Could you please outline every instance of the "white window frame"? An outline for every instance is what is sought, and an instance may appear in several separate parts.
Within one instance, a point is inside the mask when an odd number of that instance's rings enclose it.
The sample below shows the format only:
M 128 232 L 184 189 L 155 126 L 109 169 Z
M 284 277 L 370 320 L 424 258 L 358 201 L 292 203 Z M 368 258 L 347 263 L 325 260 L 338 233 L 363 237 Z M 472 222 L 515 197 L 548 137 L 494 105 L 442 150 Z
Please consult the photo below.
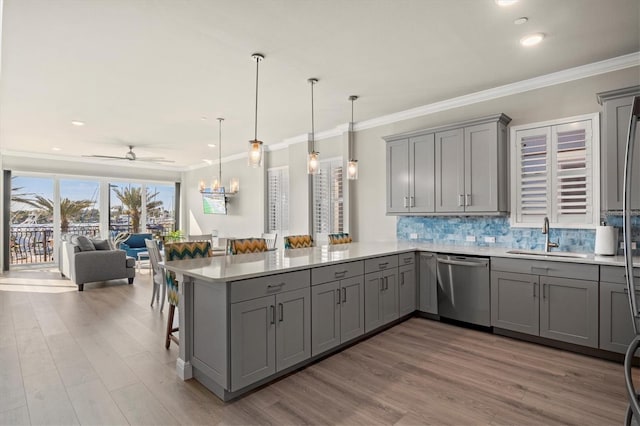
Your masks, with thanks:
M 547 150 L 548 154 L 547 161 L 547 179 L 550 183 L 547 195 L 547 215 L 550 221 L 550 226 L 554 228 L 593 229 L 599 224 L 600 218 L 600 122 L 599 113 L 593 113 L 510 127 L 511 153 L 511 212 L 510 221 L 511 227 L 522 228 L 540 227 L 542 223 L 542 218 L 538 221 L 522 221 L 518 219 L 520 212 L 518 178 L 520 151 L 520 147 L 517 137 L 518 132 L 548 127 L 551 136 L 547 142 Z M 587 148 L 587 156 L 591 155 L 591 169 L 588 174 L 591 181 L 591 199 L 587 199 L 587 204 L 592 207 L 584 222 L 560 222 L 556 220 L 557 215 L 556 202 L 553 198 L 554 191 L 553 186 L 556 182 L 556 166 L 553 162 L 556 154 L 552 152 L 555 136 L 551 129 L 555 126 L 564 126 L 572 123 L 590 121 L 591 125 L 591 138 Z
M 267 187 L 266 206 L 266 232 L 271 233 L 279 233 L 283 234 L 289 232 L 289 228 L 290 214 L 289 216 L 290 203 L 289 166 L 283 166 L 279 167 L 267 168 L 267 179 L 266 183 Z M 275 213 L 281 217 L 274 218 L 276 222 L 280 224 L 280 228 L 272 229 L 271 226 L 271 211 L 270 207 L 271 203 L 270 178 L 271 173 L 279 173 L 280 187 L 276 202 L 279 206 L 279 213 Z M 286 178 L 283 177 L 286 173 Z
M 328 190 L 329 194 L 329 206 L 326 207 L 329 214 L 327 227 L 327 231 L 318 230 L 317 213 L 316 209 L 318 205 L 317 200 L 315 179 L 317 175 L 313 175 L 312 192 L 312 221 L 313 219 L 312 229 L 315 240 L 321 240 L 325 239 L 327 234 L 344 231 L 344 223 L 345 219 L 344 214 L 344 175 L 340 180 L 340 184 L 342 187 L 342 199 L 335 199 L 331 187 L 333 172 L 334 168 L 341 167 L 343 175 L 345 171 L 343 159 L 342 157 L 335 157 L 326 159 L 320 161 L 319 169 L 329 169 L 329 186 Z M 336 208 L 338 202 L 342 203 L 341 221 L 343 228 L 342 230 L 335 230 L 335 218 L 333 213 Z

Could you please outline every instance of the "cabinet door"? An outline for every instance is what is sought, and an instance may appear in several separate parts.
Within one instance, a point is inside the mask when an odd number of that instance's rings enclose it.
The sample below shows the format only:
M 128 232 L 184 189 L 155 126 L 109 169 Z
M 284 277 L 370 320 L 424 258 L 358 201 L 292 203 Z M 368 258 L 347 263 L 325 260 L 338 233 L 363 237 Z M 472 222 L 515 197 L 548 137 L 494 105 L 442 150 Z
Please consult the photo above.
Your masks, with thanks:
M 297 290 L 283 293 L 276 294 L 277 315 L 276 330 L 276 370 L 280 371 L 307 359 L 311 356 L 310 293 L 309 287 Z
M 409 176 L 409 211 L 415 213 L 427 213 L 435 211 L 435 161 L 434 156 L 435 152 L 434 134 L 429 134 L 409 139 L 409 163 L 410 167 Z
M 628 137 L 629 121 L 633 96 L 621 98 L 613 99 L 604 102 L 603 125 L 601 146 L 602 154 L 601 167 L 602 203 L 601 210 L 622 210 L 623 174 L 625 162 L 626 143 Z M 640 185 L 640 149 L 636 148 L 640 145 L 640 129 L 637 128 L 634 154 L 632 183 L 637 189 Z M 633 209 L 640 209 L 640 196 L 636 196 L 631 200 Z
M 382 278 L 384 282 L 384 289 L 381 295 L 381 304 L 380 308 L 382 312 L 382 321 L 384 325 L 398 318 L 399 314 L 398 287 L 398 275 L 397 268 L 393 270 L 389 270 L 382 272 Z
M 463 129 L 455 129 L 450 131 L 435 133 L 435 167 L 436 201 L 435 212 L 459 212 L 464 211 L 464 156 Z
M 587 281 L 564 278 L 546 277 L 541 276 L 540 281 L 542 296 L 540 312 L 540 336 L 591 347 L 598 348 L 598 282 Z
M 398 278 L 399 282 L 398 286 L 399 312 L 399 316 L 403 316 L 411 313 L 416 310 L 416 280 L 415 265 L 406 265 L 398 267 Z
M 622 284 L 600 282 L 600 348 L 603 349 L 620 353 L 625 353 L 628 346 L 634 336 L 633 325 L 633 321 L 629 307 L 629 301 L 626 286 Z M 636 297 L 640 298 L 640 292 L 636 290 Z
M 536 275 L 491 271 L 491 326 L 534 335 L 539 335 L 539 309 L 540 305 L 539 284 L 539 277 Z
M 437 285 L 437 264 L 436 255 L 433 253 L 420 253 L 419 258 L 419 310 L 423 312 L 434 314 L 438 314 Z
M 409 211 L 409 156 L 408 139 L 388 142 L 386 146 L 387 198 L 387 213 L 404 213 Z
M 363 334 L 365 330 L 364 289 L 364 276 L 360 276 L 340 281 L 342 296 L 341 302 L 340 329 L 341 343 L 344 343 Z
M 311 322 L 312 330 L 311 336 L 312 340 L 311 347 L 311 352 L 313 356 L 319 354 L 340 344 L 340 338 L 341 294 L 339 281 L 335 281 L 311 287 L 311 310 L 312 318 Z
M 365 332 L 368 332 L 377 328 L 383 324 L 381 304 L 384 280 L 382 278 L 382 273 L 378 272 L 365 274 L 365 304 L 364 308 L 365 314 Z
M 465 212 L 486 212 L 498 210 L 499 189 L 498 180 L 498 150 L 497 123 L 488 123 L 464 128 L 464 156 L 465 166 L 464 170 L 465 206 Z
M 271 375 L 276 372 L 275 346 L 275 299 L 273 295 L 256 299 L 231 304 L 231 390 L 235 391 Z

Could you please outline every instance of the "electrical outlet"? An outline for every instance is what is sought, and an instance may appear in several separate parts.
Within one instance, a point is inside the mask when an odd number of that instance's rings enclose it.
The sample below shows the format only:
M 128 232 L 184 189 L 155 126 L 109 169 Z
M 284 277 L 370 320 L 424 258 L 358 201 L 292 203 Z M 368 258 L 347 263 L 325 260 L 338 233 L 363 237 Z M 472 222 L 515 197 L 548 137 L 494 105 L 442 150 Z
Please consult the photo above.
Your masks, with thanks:
M 469 242 L 474 242 L 476 241 L 476 237 L 474 236 L 466 236 L 466 241 Z
M 418 239 L 418 234 L 416 233 L 410 233 L 410 234 L 409 238 L 412 239 Z
M 487 243 L 495 243 L 496 241 L 496 237 L 490 236 L 492 237 L 485 236 L 484 238 L 484 242 Z
M 638 249 L 637 248 L 637 242 L 632 240 L 631 245 L 632 250 Z M 624 241 L 620 241 L 619 243 L 619 247 L 620 249 L 624 249 Z

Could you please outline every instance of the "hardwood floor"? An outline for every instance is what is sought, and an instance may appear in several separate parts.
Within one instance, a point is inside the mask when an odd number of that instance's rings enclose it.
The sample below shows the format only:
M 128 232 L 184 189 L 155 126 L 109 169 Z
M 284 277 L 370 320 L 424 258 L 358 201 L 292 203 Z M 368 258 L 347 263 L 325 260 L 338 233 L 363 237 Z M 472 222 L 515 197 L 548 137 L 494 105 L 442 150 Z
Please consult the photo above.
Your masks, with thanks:
M 0 276 L 0 424 L 151 424 L 377 424 L 400 425 L 445 424 L 530 424 L 621 425 L 626 405 L 622 365 L 610 362 L 419 318 L 412 319 L 232 403 L 224 404 L 195 380 L 183 382 L 175 374 L 176 345 L 164 350 L 166 314 L 149 306 L 152 289 L 150 274 L 138 274 L 133 285 L 127 285 L 125 280 L 85 286 L 85 292 L 69 291 L 57 272 L 24 271 Z

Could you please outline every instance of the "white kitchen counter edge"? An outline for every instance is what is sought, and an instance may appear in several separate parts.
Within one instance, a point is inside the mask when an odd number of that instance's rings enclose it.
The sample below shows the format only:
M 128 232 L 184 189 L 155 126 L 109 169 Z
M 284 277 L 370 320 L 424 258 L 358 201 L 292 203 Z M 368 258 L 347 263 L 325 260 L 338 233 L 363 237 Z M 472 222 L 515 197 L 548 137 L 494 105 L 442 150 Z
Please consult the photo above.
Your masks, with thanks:
M 228 282 L 281 273 L 296 271 L 383 256 L 418 251 L 456 254 L 474 256 L 513 258 L 571 263 L 617 266 L 624 266 L 624 256 L 602 256 L 590 255 L 586 258 L 573 258 L 507 253 L 511 248 L 457 246 L 436 244 L 401 242 L 371 242 L 319 247 L 230 256 L 219 256 L 208 258 L 165 262 L 164 267 L 168 270 L 213 282 Z M 635 257 L 633 266 L 640 266 L 640 257 Z

